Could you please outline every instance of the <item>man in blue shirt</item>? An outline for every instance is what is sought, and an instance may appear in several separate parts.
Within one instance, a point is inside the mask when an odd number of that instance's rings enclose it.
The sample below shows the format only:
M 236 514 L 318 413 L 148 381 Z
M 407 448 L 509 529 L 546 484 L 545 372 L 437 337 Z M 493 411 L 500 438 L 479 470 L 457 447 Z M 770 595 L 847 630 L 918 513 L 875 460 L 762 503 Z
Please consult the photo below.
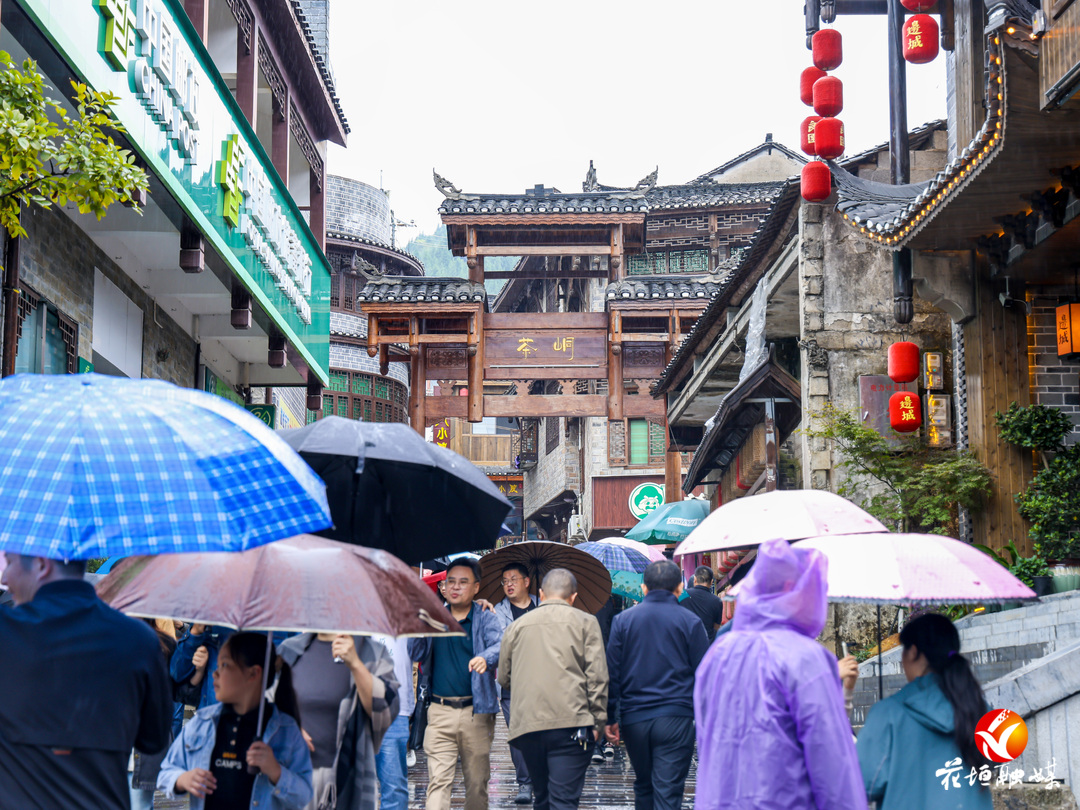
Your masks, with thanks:
M 615 617 L 607 650 L 607 659 L 610 683 L 606 735 L 613 744 L 622 736 L 634 770 L 635 810 L 679 810 L 695 742 L 693 694 L 696 668 L 706 653 L 709 642 L 703 625 L 696 615 L 680 606 L 677 599 L 683 588 L 680 567 L 668 560 L 652 562 L 644 571 L 645 598 L 641 604 Z
M 481 571 L 475 559 L 458 558 L 447 571 L 445 594 L 451 614 L 465 629 L 465 636 L 413 639 L 409 645 L 410 658 L 421 663 L 422 679 L 429 684 L 430 705 L 423 747 L 428 759 L 427 810 L 450 810 L 451 791 L 457 762 L 460 758 L 465 785 L 465 810 L 488 810 L 488 784 L 490 777 L 490 751 L 494 733 L 495 716 L 499 708 L 494 673 L 499 657 L 503 625 L 494 612 L 480 609 L 472 603 L 479 590 Z

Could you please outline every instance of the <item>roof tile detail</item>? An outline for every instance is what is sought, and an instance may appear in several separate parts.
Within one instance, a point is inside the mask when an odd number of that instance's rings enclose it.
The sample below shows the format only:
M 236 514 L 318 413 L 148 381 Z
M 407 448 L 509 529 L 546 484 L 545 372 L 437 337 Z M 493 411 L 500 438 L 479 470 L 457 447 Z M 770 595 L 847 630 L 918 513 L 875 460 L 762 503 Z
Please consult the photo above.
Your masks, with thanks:
M 693 299 L 708 301 L 722 285 L 716 281 L 708 281 L 692 280 L 681 277 L 653 276 L 649 277 L 642 276 L 611 283 L 606 287 L 606 300 L 611 301 L 634 300 L 652 300 Z
M 389 302 L 412 303 L 467 303 L 478 302 L 487 305 L 487 293 L 483 285 L 459 278 L 447 277 L 430 277 L 420 278 L 396 276 L 389 276 L 369 281 L 357 294 L 357 301 L 364 303 L 385 303 Z

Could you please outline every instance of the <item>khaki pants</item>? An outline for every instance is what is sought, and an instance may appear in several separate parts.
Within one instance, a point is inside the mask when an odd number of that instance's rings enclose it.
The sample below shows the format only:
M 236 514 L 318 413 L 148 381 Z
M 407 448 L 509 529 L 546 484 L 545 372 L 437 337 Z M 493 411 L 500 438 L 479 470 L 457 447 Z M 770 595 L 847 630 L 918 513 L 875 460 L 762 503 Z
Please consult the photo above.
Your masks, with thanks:
M 426 810 L 450 810 L 452 785 L 459 756 L 461 761 L 466 793 L 464 810 L 488 810 L 488 784 L 490 777 L 490 752 L 494 734 L 495 714 L 474 714 L 472 707 L 457 709 L 433 703 L 428 708 L 428 721 L 423 744 L 428 766 L 428 781 Z

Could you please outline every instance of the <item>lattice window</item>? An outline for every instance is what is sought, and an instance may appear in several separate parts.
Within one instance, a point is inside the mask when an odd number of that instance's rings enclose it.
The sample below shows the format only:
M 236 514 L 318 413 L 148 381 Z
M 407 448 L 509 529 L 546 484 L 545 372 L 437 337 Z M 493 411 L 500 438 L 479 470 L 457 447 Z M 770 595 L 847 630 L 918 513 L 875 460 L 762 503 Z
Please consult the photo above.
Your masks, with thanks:
M 374 397 L 382 399 L 389 399 L 389 388 L 388 381 L 384 378 L 376 378 L 373 380 L 374 384 Z
M 547 454 L 553 453 L 559 445 L 560 435 L 560 417 L 546 417 L 545 434 L 545 450 Z
M 335 415 L 346 418 L 348 417 L 349 397 L 347 396 L 338 396 L 336 399 L 336 406 Z
M 331 284 L 330 303 L 332 308 L 336 308 L 340 306 L 341 294 L 341 284 L 342 276 L 339 274 L 335 273 L 331 275 Z
M 311 424 L 317 421 L 319 415 L 317 411 L 308 410 L 307 413 L 306 424 Z
M 649 438 L 649 443 L 648 452 L 650 463 L 657 459 L 662 463 L 666 454 L 666 431 L 663 423 L 655 420 L 649 420 L 648 426 Z
M 608 450 L 609 464 L 615 466 L 623 466 L 627 463 L 626 446 L 626 426 L 625 421 L 608 421 Z
M 333 414 L 334 398 L 332 395 L 326 395 L 324 394 L 322 398 L 322 412 L 324 415 Z
M 344 372 L 330 371 L 330 389 L 337 392 L 348 392 L 348 373 Z
M 704 250 L 688 250 L 686 251 L 673 251 L 668 254 L 668 273 L 707 273 L 709 269 L 708 251 Z
M 353 394 L 366 395 L 371 395 L 372 391 L 372 378 L 367 374 L 352 373 L 352 381 L 351 390 Z
M 657 466 L 664 464 L 666 451 L 666 433 L 663 421 L 639 419 L 624 420 L 608 422 L 608 450 L 609 464 L 613 466 Z

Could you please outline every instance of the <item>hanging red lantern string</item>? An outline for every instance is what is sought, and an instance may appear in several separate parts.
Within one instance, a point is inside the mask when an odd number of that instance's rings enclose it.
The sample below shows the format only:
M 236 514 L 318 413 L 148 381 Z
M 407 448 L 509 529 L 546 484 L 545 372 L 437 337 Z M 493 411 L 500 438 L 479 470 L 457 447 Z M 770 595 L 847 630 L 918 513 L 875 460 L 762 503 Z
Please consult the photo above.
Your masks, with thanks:
M 815 147 L 815 129 L 818 123 L 823 119 L 819 116 L 810 116 L 803 120 L 800 129 L 800 138 L 802 151 L 810 156 L 814 156 L 818 154 Z
M 939 26 L 932 16 L 924 14 L 916 14 L 908 19 L 903 28 L 903 53 L 905 60 L 913 64 L 924 64 L 933 61 L 939 53 Z
M 826 200 L 832 194 L 831 183 L 831 173 L 827 165 L 819 161 L 813 161 L 806 164 L 801 170 L 801 194 L 804 200 L 811 202 L 820 202 Z
M 900 391 L 895 393 L 890 397 L 889 406 L 890 423 L 893 429 L 901 433 L 915 432 L 922 426 L 922 412 L 920 396 L 916 393 L 907 391 Z
M 901 0 L 901 4 L 908 10 L 914 12 L 923 12 L 928 10 L 934 6 L 937 0 Z
M 813 62 L 815 66 L 824 71 L 830 71 L 839 67 L 842 62 L 842 38 L 840 33 L 837 29 L 826 28 L 818 31 L 814 34 L 811 41 Z
M 813 89 L 814 111 L 822 117 L 836 117 L 843 109 L 843 85 L 840 79 L 833 76 L 827 76 L 815 82 Z
M 918 346 L 911 342 L 898 342 L 890 345 L 888 349 L 888 377 L 896 383 L 909 383 L 918 379 L 920 371 L 920 351 Z
M 800 77 L 800 97 L 803 103 L 808 106 L 813 106 L 813 85 L 820 79 L 826 76 L 826 72 L 816 67 L 812 66 L 803 70 Z
M 830 159 L 840 157 L 844 152 L 845 145 L 844 138 L 844 127 L 842 121 L 834 117 L 822 118 L 817 122 L 814 132 L 814 145 L 816 149 L 816 154 L 820 157 Z

